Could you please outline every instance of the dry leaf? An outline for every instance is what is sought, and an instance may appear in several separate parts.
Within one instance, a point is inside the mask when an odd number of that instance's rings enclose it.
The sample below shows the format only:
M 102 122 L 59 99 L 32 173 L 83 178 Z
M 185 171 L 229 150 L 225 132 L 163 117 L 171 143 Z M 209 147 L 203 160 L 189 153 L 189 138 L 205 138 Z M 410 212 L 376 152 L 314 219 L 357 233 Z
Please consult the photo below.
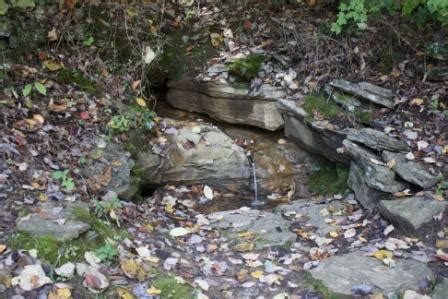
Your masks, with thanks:
M 147 294 L 152 296 L 159 295 L 160 295 L 162 291 L 161 290 L 156 288 L 152 286 L 148 289 L 147 290 Z

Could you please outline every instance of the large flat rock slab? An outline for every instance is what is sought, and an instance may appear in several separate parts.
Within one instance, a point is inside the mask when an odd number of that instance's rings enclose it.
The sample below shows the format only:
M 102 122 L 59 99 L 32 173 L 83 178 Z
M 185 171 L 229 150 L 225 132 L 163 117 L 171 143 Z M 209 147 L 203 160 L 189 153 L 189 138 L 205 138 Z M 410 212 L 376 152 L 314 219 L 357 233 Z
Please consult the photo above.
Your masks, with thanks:
M 284 123 L 283 119 L 276 105 L 277 99 L 285 95 L 281 89 L 270 86 L 262 86 L 259 92 L 255 94 L 251 93 L 246 84 L 237 85 L 233 86 L 226 83 L 212 81 L 206 82 L 184 79 L 184 80 L 169 82 L 170 89 L 167 94 L 167 100 L 169 104 L 176 108 L 192 112 L 204 113 L 216 120 L 234 124 L 241 124 L 253 126 L 273 131 L 277 130 L 283 127 Z
M 238 232 L 251 232 L 255 234 L 254 240 L 256 249 L 268 248 L 275 246 L 283 246 L 296 240 L 296 235 L 289 230 L 290 223 L 281 216 L 270 212 L 242 208 L 237 210 L 228 211 L 213 213 L 208 216 L 211 221 L 210 225 L 215 228 L 226 230 L 230 233 L 229 239 L 236 241 L 240 239 L 238 236 Z
M 382 200 L 380 203 L 380 211 L 382 215 L 397 225 L 405 229 L 416 230 L 420 228 L 421 226 L 434 220 L 433 217 L 444 212 L 448 205 L 448 201 L 439 201 L 423 196 L 412 197 L 403 199 L 387 200 Z
M 251 168 L 244 150 L 218 128 L 202 122 L 178 121 L 164 118 L 163 123 L 166 138 L 153 138 L 147 146 L 143 145 L 137 154 L 136 169 L 143 185 L 161 186 L 167 184 L 192 184 L 203 183 L 219 185 L 225 187 L 230 184 L 242 184 L 248 186 L 251 173 Z
M 88 209 L 88 205 L 81 203 L 67 203 L 65 207 L 60 207 L 51 202 L 45 202 L 40 207 L 36 213 L 28 215 L 19 219 L 17 223 L 17 231 L 25 232 L 33 236 L 41 237 L 44 236 L 50 236 L 62 241 L 76 239 L 83 233 L 90 229 L 90 225 L 81 221 L 75 219 L 74 214 L 75 209 L 78 208 Z
M 352 288 L 361 284 L 373 286 L 376 291 L 387 295 L 397 293 L 403 290 L 412 289 L 417 289 L 421 281 L 433 276 L 431 270 L 423 263 L 411 260 L 398 259 L 394 267 L 388 267 L 376 258 L 365 256 L 361 251 L 357 251 L 340 256 L 334 256 L 322 261 L 317 268 L 315 268 L 308 271 L 314 279 L 321 281 L 328 290 L 335 295 L 350 296 Z

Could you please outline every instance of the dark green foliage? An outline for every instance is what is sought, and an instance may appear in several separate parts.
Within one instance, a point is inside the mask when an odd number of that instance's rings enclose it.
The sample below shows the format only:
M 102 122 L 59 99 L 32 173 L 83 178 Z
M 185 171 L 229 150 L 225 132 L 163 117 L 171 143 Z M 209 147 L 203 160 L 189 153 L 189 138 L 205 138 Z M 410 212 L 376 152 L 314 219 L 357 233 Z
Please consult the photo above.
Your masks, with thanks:
M 93 82 L 91 81 L 83 75 L 80 71 L 68 69 L 61 69 L 58 74 L 58 80 L 63 83 L 66 84 L 74 84 L 76 85 L 83 90 L 93 95 L 99 96 L 102 93 L 100 88 Z
M 348 178 L 349 170 L 346 166 L 338 164 L 333 164 L 327 161 L 323 161 L 319 166 L 319 168 L 309 176 L 308 182 L 309 190 L 314 193 L 322 195 L 338 194 L 342 194 L 346 193 L 348 189 L 347 182 Z
M 246 58 L 242 58 L 238 59 L 233 62 L 228 64 L 227 66 L 229 73 L 237 78 L 238 80 L 247 82 L 257 75 L 260 70 L 262 62 L 266 61 L 266 56 L 258 54 L 251 54 Z

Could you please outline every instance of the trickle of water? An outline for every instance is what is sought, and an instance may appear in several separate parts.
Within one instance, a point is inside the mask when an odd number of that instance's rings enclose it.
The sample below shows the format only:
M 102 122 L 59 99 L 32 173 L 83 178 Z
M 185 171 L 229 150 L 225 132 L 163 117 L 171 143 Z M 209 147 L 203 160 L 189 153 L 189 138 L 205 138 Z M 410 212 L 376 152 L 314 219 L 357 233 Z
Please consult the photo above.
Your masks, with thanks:
M 256 167 L 255 160 L 253 156 L 253 154 L 252 153 L 250 157 L 249 155 L 249 160 L 251 164 L 252 168 L 253 175 L 254 193 L 254 199 L 251 203 L 251 206 L 254 207 L 259 207 L 264 206 L 264 202 L 260 201 L 258 198 L 258 187 L 256 173 Z

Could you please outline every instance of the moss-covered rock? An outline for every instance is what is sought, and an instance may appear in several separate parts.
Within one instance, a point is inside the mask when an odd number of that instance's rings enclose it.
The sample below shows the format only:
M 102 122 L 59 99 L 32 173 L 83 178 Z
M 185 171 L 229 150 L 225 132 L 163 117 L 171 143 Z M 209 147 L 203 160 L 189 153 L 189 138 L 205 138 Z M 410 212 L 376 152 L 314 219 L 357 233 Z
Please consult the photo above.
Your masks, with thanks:
M 323 195 L 332 194 L 342 194 L 346 193 L 349 189 L 347 183 L 349 172 L 349 168 L 341 164 L 334 164 L 327 161 L 322 161 L 317 170 L 310 175 L 308 180 L 309 190 L 314 193 Z
M 228 70 L 231 75 L 235 76 L 238 80 L 243 81 L 249 81 L 257 75 L 261 68 L 261 64 L 268 58 L 266 56 L 258 54 L 252 54 L 247 57 L 238 59 L 228 64 L 227 65 Z

